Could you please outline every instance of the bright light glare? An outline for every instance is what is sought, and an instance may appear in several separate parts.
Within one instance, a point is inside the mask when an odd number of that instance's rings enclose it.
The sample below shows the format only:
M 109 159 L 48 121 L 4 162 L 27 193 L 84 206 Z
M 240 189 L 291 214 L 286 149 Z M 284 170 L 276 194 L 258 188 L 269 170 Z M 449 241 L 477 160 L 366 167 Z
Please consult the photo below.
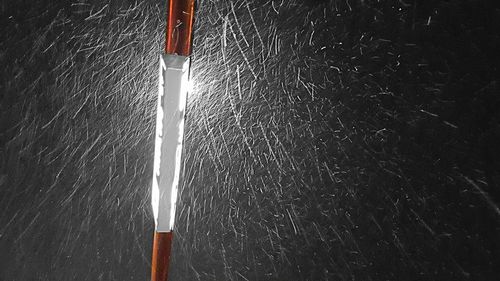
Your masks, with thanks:
M 186 101 L 188 92 L 192 86 L 188 79 L 189 71 L 189 59 L 184 57 L 167 55 L 161 59 L 160 68 L 159 89 L 158 101 L 155 145 L 154 168 L 152 190 L 152 204 L 155 221 L 156 231 L 161 232 L 170 231 L 173 229 L 175 220 L 175 209 L 177 197 L 181 166 L 183 137 L 184 133 L 184 114 L 186 105 Z

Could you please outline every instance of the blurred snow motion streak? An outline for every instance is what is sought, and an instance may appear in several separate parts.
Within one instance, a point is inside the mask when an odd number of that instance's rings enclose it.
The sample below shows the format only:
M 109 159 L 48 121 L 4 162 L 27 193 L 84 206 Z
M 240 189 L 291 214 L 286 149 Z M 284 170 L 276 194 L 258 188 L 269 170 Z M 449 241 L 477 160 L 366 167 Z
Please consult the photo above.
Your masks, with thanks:
M 500 186 L 498 104 L 500 88 L 498 61 L 488 54 L 498 54 L 499 1 L 299 0 L 199 0 L 192 74 L 196 93 L 188 97 L 183 160 L 177 204 L 171 281 L 306 280 L 497 280 L 500 273 L 498 206 Z M 0 280 L 87 281 L 147 281 L 150 270 L 151 236 L 154 226 L 150 197 L 158 90 L 158 52 L 164 45 L 166 1 L 89 0 L 76 2 L 35 0 L 27 7 L 9 6 L 27 1 L 7 1 L 0 22 L 0 97 Z

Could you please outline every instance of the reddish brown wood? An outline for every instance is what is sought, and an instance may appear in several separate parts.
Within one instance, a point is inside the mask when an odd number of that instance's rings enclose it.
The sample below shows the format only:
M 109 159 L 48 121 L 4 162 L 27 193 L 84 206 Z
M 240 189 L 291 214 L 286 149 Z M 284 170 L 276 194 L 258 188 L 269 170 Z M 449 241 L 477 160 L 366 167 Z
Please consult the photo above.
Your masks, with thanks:
M 172 232 L 156 232 L 155 230 L 153 246 L 151 280 L 152 281 L 167 281 L 168 277 L 169 265 L 171 250 L 173 234 Z
M 189 56 L 191 52 L 194 11 L 195 0 L 169 0 L 169 6 L 165 50 L 166 54 L 175 54 L 185 56 Z M 153 245 L 151 277 L 151 281 L 167 281 L 168 277 L 170 256 L 171 252 L 173 232 L 155 232 Z
M 194 10 L 194 6 L 195 0 L 170 0 L 169 3 L 168 20 L 167 24 L 165 52 L 168 54 L 174 54 L 188 56 L 191 54 L 191 46 L 193 26 Z

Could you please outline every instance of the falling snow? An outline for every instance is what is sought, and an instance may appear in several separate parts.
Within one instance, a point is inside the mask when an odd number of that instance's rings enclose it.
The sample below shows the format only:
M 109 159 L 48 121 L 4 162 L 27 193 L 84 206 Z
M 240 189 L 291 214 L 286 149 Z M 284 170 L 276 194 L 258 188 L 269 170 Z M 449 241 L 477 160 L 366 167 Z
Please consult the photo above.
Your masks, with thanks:
M 192 91 L 188 98 L 183 170 L 177 207 L 172 280 L 493 280 L 500 275 L 500 166 L 499 79 L 499 4 L 494 1 L 436 1 L 314 0 L 219 0 L 198 0 L 192 62 Z M 158 57 L 164 41 L 166 1 L 39 1 L 1 3 L 0 32 L 0 280 L 148 280 L 154 224 L 150 201 L 158 75 Z

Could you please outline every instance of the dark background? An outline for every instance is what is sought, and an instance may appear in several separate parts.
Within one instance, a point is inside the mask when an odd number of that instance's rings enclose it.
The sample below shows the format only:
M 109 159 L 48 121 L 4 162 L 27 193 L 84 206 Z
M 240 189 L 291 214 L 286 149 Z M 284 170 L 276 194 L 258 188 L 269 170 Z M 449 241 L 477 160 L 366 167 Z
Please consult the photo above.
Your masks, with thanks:
M 229 1 L 199 0 L 197 7 L 193 62 L 194 91 L 190 94 L 186 129 L 184 175 L 179 196 L 171 280 L 498 280 L 500 273 L 500 118 L 499 51 L 500 6 L 498 1 L 419 1 L 319 0 Z M 153 228 L 149 194 L 152 172 L 158 55 L 163 46 L 167 1 L 1 1 L 0 12 L 0 280 L 148 280 Z

